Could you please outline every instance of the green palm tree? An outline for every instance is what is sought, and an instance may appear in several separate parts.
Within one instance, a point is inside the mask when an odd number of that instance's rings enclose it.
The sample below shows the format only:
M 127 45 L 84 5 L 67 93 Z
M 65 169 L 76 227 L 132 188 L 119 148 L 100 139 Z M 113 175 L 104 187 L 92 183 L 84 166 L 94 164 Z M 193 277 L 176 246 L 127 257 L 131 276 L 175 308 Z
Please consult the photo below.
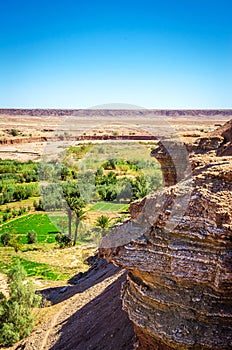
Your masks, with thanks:
M 111 223 L 111 219 L 107 216 L 106 215 L 102 215 L 98 217 L 95 223 L 96 225 L 96 227 L 100 228 L 102 235 L 102 236 L 105 235 L 106 232 L 109 228 Z
M 84 200 L 80 197 L 78 198 L 72 197 L 71 199 L 70 197 L 69 204 L 70 208 L 73 212 L 75 215 L 76 220 L 75 221 L 75 228 L 73 245 L 75 245 L 77 240 L 78 230 L 78 229 L 80 222 L 86 219 L 86 214 L 84 210 L 82 209 L 84 208 L 86 204 Z
M 78 226 L 80 221 L 80 219 L 83 215 L 79 211 L 84 208 L 86 204 L 84 200 L 81 196 L 78 185 L 78 183 L 73 181 L 67 181 L 62 184 L 63 193 L 65 198 L 64 205 L 68 215 L 68 236 L 71 241 L 72 237 L 72 226 L 71 228 L 72 220 L 72 213 L 75 213 L 76 219 L 76 225 L 74 237 L 74 241 L 76 241 L 75 237 L 77 237 Z

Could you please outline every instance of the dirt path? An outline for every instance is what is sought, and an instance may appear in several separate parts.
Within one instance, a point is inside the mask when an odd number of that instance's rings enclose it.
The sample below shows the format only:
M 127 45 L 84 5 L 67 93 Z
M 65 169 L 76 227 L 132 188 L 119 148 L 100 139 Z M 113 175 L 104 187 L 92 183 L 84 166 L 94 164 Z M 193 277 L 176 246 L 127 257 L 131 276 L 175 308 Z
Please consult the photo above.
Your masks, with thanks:
M 77 294 L 69 299 L 60 309 L 58 313 L 54 316 L 50 322 L 50 325 L 44 337 L 40 348 L 35 348 L 41 350 L 45 350 L 50 349 L 50 346 L 54 344 L 57 339 L 58 334 L 63 322 L 64 322 L 81 308 L 90 302 L 97 297 L 110 285 L 115 281 L 122 275 L 122 271 L 121 271 L 110 277 L 80 294 Z
M 100 350 L 131 350 L 134 336 L 132 325 L 126 314 L 121 308 L 120 291 L 122 282 L 126 279 L 125 272 L 110 264 L 105 266 L 95 267 L 74 286 L 68 287 L 63 293 L 61 288 L 54 288 L 46 291 L 48 298 L 55 304 L 46 310 L 53 309 L 52 313 L 42 325 L 38 326 L 30 336 L 21 342 L 10 348 L 9 350 L 83 350 L 91 349 Z

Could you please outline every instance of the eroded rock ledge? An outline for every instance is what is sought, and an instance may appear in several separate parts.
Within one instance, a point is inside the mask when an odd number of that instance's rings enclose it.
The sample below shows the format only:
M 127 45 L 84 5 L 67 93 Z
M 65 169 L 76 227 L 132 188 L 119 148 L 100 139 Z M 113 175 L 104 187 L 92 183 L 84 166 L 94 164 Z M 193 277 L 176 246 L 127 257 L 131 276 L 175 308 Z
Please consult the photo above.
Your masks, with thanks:
M 164 172 L 164 176 L 168 173 L 171 185 L 153 195 L 131 204 L 131 219 L 120 226 L 115 227 L 110 236 L 103 240 L 99 253 L 115 264 L 128 269 L 128 278 L 122 289 L 123 308 L 128 312 L 129 318 L 133 321 L 137 339 L 134 347 L 141 350 L 155 349 L 159 350 L 178 349 L 232 349 L 232 343 L 232 190 L 232 156 L 221 156 L 223 149 L 230 149 L 232 140 L 232 122 L 220 128 L 214 135 L 209 135 L 208 141 L 200 139 L 192 147 L 188 146 L 190 163 L 192 170 L 192 177 L 187 174 L 179 181 L 169 174 L 175 174 L 173 163 L 169 161 L 172 170 Z M 166 171 L 168 162 L 166 152 L 164 152 L 165 164 Z M 162 155 L 162 145 L 157 152 Z M 165 181 L 168 186 L 168 176 Z

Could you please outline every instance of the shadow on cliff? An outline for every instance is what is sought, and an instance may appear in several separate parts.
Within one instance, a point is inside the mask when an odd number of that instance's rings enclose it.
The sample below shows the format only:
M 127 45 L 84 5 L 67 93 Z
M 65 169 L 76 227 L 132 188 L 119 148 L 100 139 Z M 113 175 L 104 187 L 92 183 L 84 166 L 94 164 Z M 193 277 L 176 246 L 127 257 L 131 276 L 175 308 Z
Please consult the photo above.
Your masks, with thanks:
M 54 305 L 62 302 L 70 298 L 74 295 L 85 291 L 94 285 L 101 282 L 107 278 L 116 274 L 121 269 L 112 264 L 107 264 L 106 259 L 101 259 L 95 263 L 88 271 L 84 273 L 80 273 L 72 278 L 69 282 L 74 285 L 57 287 L 53 288 L 49 288 L 39 291 L 45 299 L 49 301 Z
M 121 283 L 127 278 L 125 273 L 109 286 L 98 296 L 76 312 L 64 322 L 59 333 L 59 339 L 49 350 L 115 350 L 132 350 L 134 333 L 132 324 L 129 320 L 127 314 L 123 311 L 120 296 Z

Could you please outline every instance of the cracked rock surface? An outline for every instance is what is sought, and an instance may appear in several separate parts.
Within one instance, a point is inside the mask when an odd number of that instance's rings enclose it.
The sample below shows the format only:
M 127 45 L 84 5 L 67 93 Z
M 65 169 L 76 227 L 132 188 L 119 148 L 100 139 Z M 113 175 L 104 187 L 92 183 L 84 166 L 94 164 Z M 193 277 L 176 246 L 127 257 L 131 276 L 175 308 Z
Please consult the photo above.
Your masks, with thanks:
M 232 348 L 232 209 L 232 156 L 231 152 L 232 138 L 232 120 L 207 137 L 200 139 L 193 145 L 187 145 L 191 174 L 182 166 L 183 177 L 178 179 L 175 159 L 171 158 L 167 148 L 160 142 L 158 150 L 151 153 L 160 161 L 166 187 L 162 190 L 137 202 L 132 203 L 130 207 L 131 219 L 112 230 L 110 237 L 104 237 L 99 254 L 115 264 L 128 270 L 128 277 L 122 288 L 123 307 L 127 312 L 134 325 L 137 340 L 133 347 L 142 350 L 155 349 L 159 350 L 178 349 L 208 349 L 215 350 Z

